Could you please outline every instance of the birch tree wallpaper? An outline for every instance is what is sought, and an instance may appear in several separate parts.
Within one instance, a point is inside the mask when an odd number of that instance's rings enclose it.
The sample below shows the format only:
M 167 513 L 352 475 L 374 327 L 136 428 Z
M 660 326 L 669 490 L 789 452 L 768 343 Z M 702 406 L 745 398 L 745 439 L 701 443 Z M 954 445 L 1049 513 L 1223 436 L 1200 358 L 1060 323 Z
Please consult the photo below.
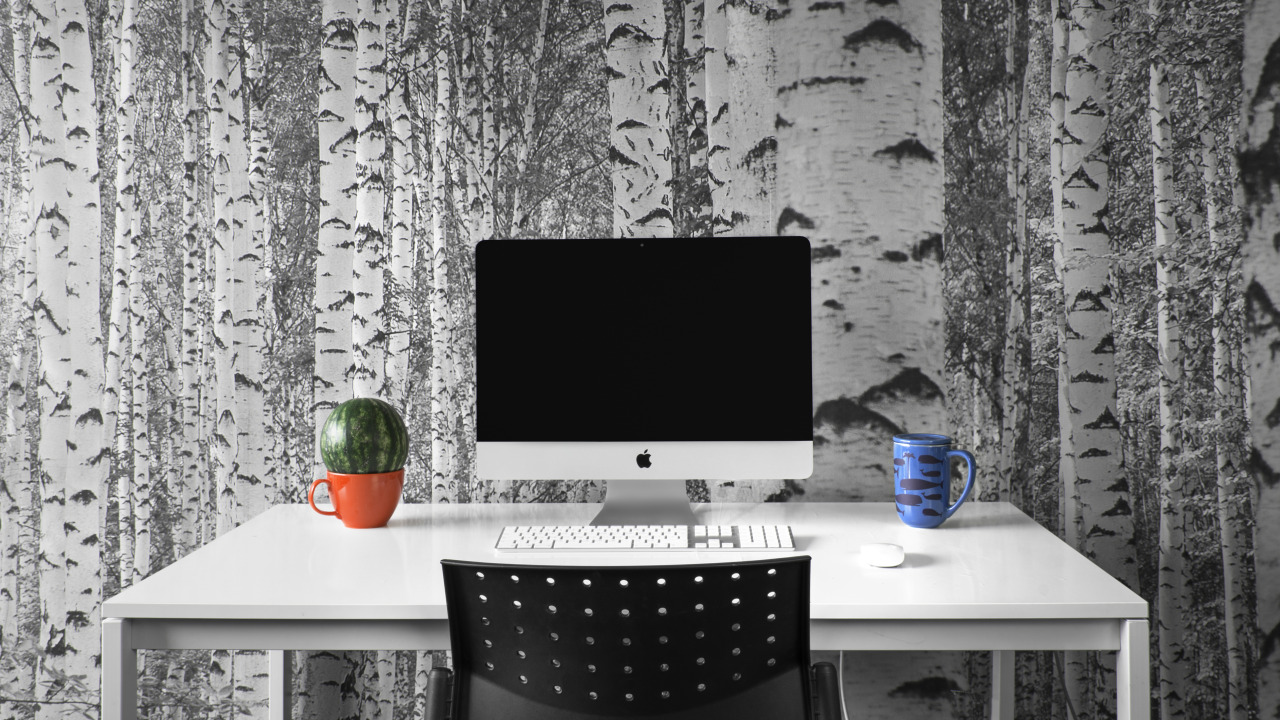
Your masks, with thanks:
M 473 246 L 484 238 L 802 234 L 812 241 L 815 473 L 804 482 L 689 484 L 692 499 L 779 501 L 891 500 L 890 437 L 897 431 L 948 432 L 978 457 L 980 500 L 1009 500 L 1150 602 L 1153 718 L 1280 719 L 1280 309 L 1280 7 L 1274 0 L 165 0 L 8 0 L 0 44 L 0 370 L 6 378 L 0 482 L 0 718 L 99 717 L 100 603 L 277 503 L 301 503 L 319 465 L 315 432 L 333 406 L 353 396 L 379 396 L 402 410 L 412 438 L 404 501 L 418 503 L 598 501 L 600 483 L 479 482 L 474 475 Z M 855 718 L 980 718 L 989 713 L 989 656 L 978 653 L 849 653 L 843 678 Z M 295 653 L 295 711 L 299 719 L 416 717 L 428 668 L 450 661 L 446 652 Z M 143 718 L 266 717 L 263 653 L 147 651 L 140 661 Z M 1107 653 L 1018 653 L 1018 719 L 1113 718 L 1115 660 Z

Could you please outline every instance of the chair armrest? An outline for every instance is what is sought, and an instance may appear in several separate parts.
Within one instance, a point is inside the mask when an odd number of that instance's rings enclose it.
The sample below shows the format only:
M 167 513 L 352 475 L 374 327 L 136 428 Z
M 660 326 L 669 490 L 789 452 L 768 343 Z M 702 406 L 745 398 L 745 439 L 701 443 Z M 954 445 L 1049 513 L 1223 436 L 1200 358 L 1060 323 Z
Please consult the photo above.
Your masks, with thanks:
M 424 720 L 447 720 L 449 713 L 449 705 L 451 697 L 453 674 L 449 669 L 435 667 L 430 670 L 424 698 Z
M 840 677 L 836 668 L 831 662 L 818 662 L 811 666 L 813 692 L 814 696 L 814 720 L 843 720 L 843 710 L 840 699 Z

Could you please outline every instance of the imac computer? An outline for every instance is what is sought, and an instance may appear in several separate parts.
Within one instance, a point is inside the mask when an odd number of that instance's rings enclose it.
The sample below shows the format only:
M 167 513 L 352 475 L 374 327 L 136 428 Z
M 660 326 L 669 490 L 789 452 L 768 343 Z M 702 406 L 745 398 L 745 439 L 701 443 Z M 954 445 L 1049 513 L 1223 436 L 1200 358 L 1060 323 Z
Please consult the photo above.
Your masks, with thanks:
M 685 480 L 803 479 L 812 473 L 812 393 L 810 247 L 805 237 L 488 240 L 476 247 L 476 464 L 481 479 L 606 480 L 605 503 L 593 525 L 696 524 L 685 489 Z

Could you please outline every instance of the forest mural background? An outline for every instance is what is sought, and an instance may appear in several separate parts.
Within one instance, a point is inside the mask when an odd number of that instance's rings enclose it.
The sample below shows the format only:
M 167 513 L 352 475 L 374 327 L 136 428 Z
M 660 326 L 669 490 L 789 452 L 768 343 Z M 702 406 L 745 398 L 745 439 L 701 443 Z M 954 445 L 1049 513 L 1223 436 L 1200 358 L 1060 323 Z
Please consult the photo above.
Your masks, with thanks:
M 353 395 L 380 395 L 403 409 L 413 438 L 406 502 L 546 502 L 599 499 L 597 483 L 485 483 L 473 475 L 472 246 L 485 237 L 601 237 L 617 235 L 806 234 L 814 246 L 815 476 L 799 482 L 690 485 L 691 497 L 733 500 L 890 500 L 885 461 L 893 431 L 947 429 L 979 457 L 982 500 L 1010 500 L 1142 594 L 1152 606 L 1153 716 L 1163 718 L 1280 718 L 1280 366 L 1276 362 L 1280 211 L 1280 4 L 1264 0 L 858 0 L 799 2 L 780 0 L 272 0 L 9 0 L 0 49 L 0 203 L 4 232 L 0 266 L 0 367 L 7 377 L 0 502 L 0 718 L 97 717 L 100 602 L 278 502 L 299 502 L 318 468 L 313 433 L 331 406 Z M 988 699 L 985 654 L 850 655 L 845 680 L 857 717 L 983 717 Z M 412 718 L 426 670 L 442 653 L 294 654 L 300 717 Z M 140 687 L 147 718 L 263 716 L 266 661 L 260 654 L 147 652 Z M 1106 654 L 1019 653 L 1019 718 L 1110 717 L 1114 671 Z

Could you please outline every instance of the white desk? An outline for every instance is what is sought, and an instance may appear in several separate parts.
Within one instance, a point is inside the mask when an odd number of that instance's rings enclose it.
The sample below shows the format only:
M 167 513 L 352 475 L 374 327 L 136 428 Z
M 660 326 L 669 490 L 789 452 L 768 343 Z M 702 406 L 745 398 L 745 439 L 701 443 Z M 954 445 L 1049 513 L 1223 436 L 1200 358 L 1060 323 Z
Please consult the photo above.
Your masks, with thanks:
M 132 720 L 136 717 L 136 649 L 251 649 L 271 651 L 271 718 L 289 718 L 288 650 L 419 650 L 448 648 L 447 614 L 439 561 L 443 558 L 548 564 L 722 562 L 768 555 L 726 552 L 497 554 L 491 549 L 502 525 L 585 524 L 598 505 L 486 505 L 402 505 L 386 529 L 350 530 L 302 505 L 276 507 L 103 603 L 103 719 Z M 993 718 L 1013 718 L 1013 650 L 1117 650 L 1119 719 L 1149 720 L 1148 610 L 1146 602 L 1008 503 L 968 503 L 939 530 L 917 530 L 901 524 L 891 503 L 702 504 L 696 511 L 700 521 L 721 524 L 789 524 L 796 535 L 797 552 L 812 555 L 811 644 L 814 650 L 993 650 Z M 904 546 L 908 560 L 898 568 L 874 568 L 859 561 L 858 548 L 867 542 L 892 542 Z

